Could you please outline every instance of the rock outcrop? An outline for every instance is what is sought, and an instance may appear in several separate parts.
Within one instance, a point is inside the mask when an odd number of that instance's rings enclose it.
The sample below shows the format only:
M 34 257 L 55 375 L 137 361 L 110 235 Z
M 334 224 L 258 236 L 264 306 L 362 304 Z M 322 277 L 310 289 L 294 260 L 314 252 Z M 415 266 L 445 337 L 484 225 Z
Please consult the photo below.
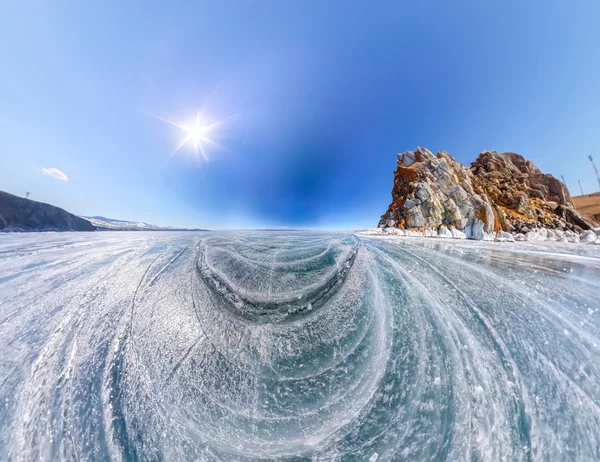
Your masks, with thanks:
M 379 223 L 379 228 L 395 228 L 407 230 L 434 230 L 440 235 L 451 234 L 453 230 L 462 231 L 468 238 L 477 239 L 495 238 L 505 232 L 524 233 L 542 228 L 576 232 L 592 229 L 594 225 L 585 217 L 576 211 L 566 187 L 551 175 L 542 173 L 532 162 L 515 153 L 498 154 L 494 151 L 483 151 L 469 169 L 443 150 L 434 155 L 428 149 L 418 148 L 398 155 L 398 165 L 395 173 L 391 204 Z
M 24 198 L 0 191 L 0 231 L 96 231 L 96 227 L 86 220 L 70 213 L 58 207 Z
M 542 173 L 532 162 L 515 153 L 498 154 L 493 151 L 484 151 L 472 165 L 471 170 L 481 188 L 495 204 L 500 218 L 500 225 L 504 231 L 527 232 L 533 228 L 543 227 L 550 229 L 571 230 L 579 233 L 594 226 L 587 218 L 575 210 L 571 197 L 565 185 L 551 175 Z

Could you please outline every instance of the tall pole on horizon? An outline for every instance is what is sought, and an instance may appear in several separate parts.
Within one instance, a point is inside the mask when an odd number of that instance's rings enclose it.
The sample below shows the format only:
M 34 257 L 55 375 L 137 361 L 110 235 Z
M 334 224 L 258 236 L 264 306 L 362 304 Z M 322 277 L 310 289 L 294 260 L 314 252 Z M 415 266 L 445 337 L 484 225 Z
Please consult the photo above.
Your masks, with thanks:
M 591 162 L 597 177 L 598 184 L 599 188 L 599 192 L 600 190 L 600 175 L 594 163 L 592 155 L 590 154 L 588 157 Z
M 578 180 L 579 185 L 580 187 L 582 197 L 584 194 L 580 180 Z
M 566 186 L 566 182 L 564 176 L 565 175 L 561 175 L 561 178 L 563 183 L 567 189 L 568 191 L 568 187 Z

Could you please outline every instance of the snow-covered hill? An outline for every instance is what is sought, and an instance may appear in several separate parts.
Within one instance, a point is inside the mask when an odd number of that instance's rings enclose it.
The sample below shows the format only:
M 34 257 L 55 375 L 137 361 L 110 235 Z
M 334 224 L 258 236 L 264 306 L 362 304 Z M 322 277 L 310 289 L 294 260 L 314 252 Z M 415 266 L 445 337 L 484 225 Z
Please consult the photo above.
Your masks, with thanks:
M 176 231 L 187 230 L 189 229 L 166 226 L 159 226 L 150 224 L 143 222 L 136 222 L 123 220 L 119 220 L 98 216 L 93 216 L 89 217 L 82 217 L 90 222 L 99 230 L 124 231 Z

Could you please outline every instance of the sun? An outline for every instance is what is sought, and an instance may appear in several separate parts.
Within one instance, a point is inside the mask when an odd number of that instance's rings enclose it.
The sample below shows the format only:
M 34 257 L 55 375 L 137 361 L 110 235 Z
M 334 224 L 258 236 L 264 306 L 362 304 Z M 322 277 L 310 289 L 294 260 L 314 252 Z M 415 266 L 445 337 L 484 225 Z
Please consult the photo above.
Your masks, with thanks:
M 198 143 L 202 140 L 204 134 L 205 128 L 206 127 L 198 126 L 194 126 L 189 131 L 190 135 L 189 135 L 192 141 L 197 144 Z
M 206 124 L 203 120 L 201 110 L 198 110 L 194 119 L 191 124 L 183 124 L 149 114 L 147 115 L 174 126 L 185 132 L 185 136 L 180 141 L 173 152 L 170 156 L 167 163 L 171 160 L 173 156 L 189 143 L 193 146 L 193 152 L 197 158 L 203 157 L 207 163 L 209 160 L 205 147 L 209 146 L 224 149 L 211 138 L 210 134 L 223 125 L 227 121 L 237 116 L 238 114 L 232 115 L 214 123 Z
M 204 148 L 203 143 L 216 143 L 206 136 L 208 127 L 201 124 L 198 116 L 192 125 L 187 126 L 183 125 L 179 127 L 187 132 L 187 136 L 183 140 L 176 152 L 189 142 L 192 142 L 196 154 L 202 154 L 205 160 L 208 161 L 209 159 Z

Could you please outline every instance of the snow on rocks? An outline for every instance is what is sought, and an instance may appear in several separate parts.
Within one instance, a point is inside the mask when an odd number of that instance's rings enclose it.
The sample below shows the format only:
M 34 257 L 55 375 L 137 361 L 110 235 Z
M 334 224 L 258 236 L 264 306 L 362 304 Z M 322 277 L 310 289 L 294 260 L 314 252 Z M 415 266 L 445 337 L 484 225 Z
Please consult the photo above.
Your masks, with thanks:
M 595 232 L 591 230 L 585 230 L 580 236 L 580 242 L 585 243 L 594 243 L 598 240 L 597 236 Z
M 565 232 L 565 236 L 567 241 L 573 243 L 578 243 L 580 242 L 580 238 L 578 233 L 568 230 L 566 231 Z
M 443 225 L 438 228 L 438 237 L 443 238 L 451 238 L 453 237 L 452 232 L 445 226 Z
M 497 236 L 495 240 L 499 242 L 513 242 L 516 240 L 515 239 L 511 233 L 503 231 L 500 231 Z
M 541 241 L 546 241 L 548 236 L 548 230 L 545 228 L 539 228 L 541 229 L 537 229 L 527 232 L 525 235 L 525 240 L 530 242 Z
M 426 237 L 446 239 L 469 239 L 502 242 L 557 242 L 572 243 L 593 244 L 600 245 L 600 239 L 595 231 L 589 230 L 585 231 L 580 234 L 570 230 L 551 229 L 541 228 L 530 230 L 526 233 L 513 233 L 502 231 L 496 233 L 492 232 L 485 232 L 481 224 L 474 220 L 473 225 L 466 227 L 464 232 L 450 226 L 441 225 L 436 229 L 431 227 L 418 229 L 380 228 L 372 228 L 358 233 L 359 235 L 368 236 L 390 236 L 413 237 Z
M 359 234 L 364 235 L 382 235 L 383 233 L 383 228 L 369 228 L 369 229 L 361 231 L 360 232 Z

